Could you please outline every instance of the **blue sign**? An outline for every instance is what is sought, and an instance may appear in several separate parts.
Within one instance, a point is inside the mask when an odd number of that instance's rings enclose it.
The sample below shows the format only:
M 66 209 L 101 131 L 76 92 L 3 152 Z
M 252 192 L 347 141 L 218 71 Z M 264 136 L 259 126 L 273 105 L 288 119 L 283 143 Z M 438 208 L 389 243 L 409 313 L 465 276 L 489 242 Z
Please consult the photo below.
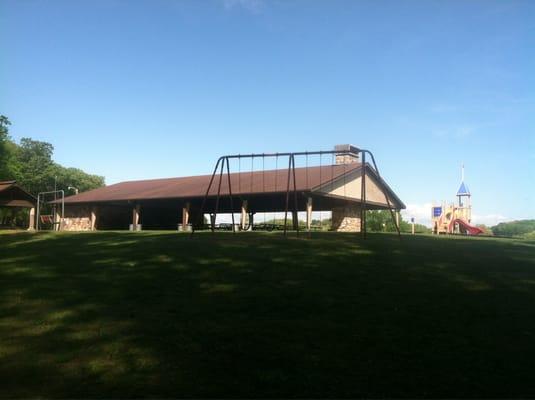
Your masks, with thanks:
M 442 213 L 442 207 L 433 207 L 433 217 L 439 217 Z

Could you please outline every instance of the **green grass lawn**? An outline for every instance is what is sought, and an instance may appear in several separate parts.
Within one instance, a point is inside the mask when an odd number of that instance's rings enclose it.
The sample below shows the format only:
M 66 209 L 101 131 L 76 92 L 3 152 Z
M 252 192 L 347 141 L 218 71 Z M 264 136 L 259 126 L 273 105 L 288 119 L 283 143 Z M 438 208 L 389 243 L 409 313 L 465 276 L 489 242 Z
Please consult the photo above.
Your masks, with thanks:
M 0 397 L 305 397 L 535 397 L 535 241 L 415 236 L 370 235 L 365 241 L 352 234 L 317 233 L 310 239 L 284 238 L 279 234 L 199 234 L 195 237 L 174 233 L 84 233 L 0 234 Z

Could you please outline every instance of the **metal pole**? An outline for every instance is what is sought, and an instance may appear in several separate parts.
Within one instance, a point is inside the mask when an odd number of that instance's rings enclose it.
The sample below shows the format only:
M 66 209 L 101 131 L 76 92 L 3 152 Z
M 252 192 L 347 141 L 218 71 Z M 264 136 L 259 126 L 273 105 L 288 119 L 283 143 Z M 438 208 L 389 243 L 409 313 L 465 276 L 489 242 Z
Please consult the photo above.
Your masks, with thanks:
M 321 151 L 314 151 L 296 152 L 274 153 L 261 153 L 241 154 L 227 155 L 220 157 L 223 158 L 227 157 L 232 159 L 237 158 L 265 157 L 285 156 L 289 156 L 293 155 L 295 156 L 308 155 L 338 154 L 341 151 L 337 150 L 323 150 Z M 356 155 L 357 153 L 352 151 L 348 151 L 347 154 L 352 154 Z M 359 149 L 360 152 L 364 149 Z
M 233 209 L 233 203 L 232 194 L 231 183 L 230 172 L 229 161 L 227 157 L 226 160 L 227 170 L 228 184 L 230 200 L 230 204 L 232 220 L 232 228 L 234 234 L 235 232 L 235 223 Z
M 57 205 L 58 204 L 54 203 L 53 211 L 54 209 L 53 216 L 53 227 L 54 231 L 58 230 L 59 232 L 59 225 L 57 228 L 56 225 L 55 225 L 57 213 Z M 54 201 L 58 200 L 57 199 L 57 176 L 54 176 Z
M 215 224 L 217 216 L 219 205 L 221 187 L 223 171 L 225 162 L 225 160 L 224 159 L 221 165 L 219 179 L 218 186 L 218 190 L 216 200 L 215 211 L 214 209 L 213 219 L 211 222 L 211 229 L 213 233 L 215 229 Z
M 401 239 L 400 230 L 400 229 L 397 223 L 396 224 L 396 219 L 394 215 L 390 201 L 387 193 L 383 190 L 388 207 L 391 214 L 392 219 L 397 231 L 399 239 L 400 237 Z M 370 154 L 376 173 L 380 180 L 382 180 L 376 163 L 373 155 L 370 151 L 366 150 L 364 151 Z
M 217 171 L 217 169 L 222 158 L 218 158 L 216 165 L 213 172 L 207 189 L 201 205 L 200 213 L 198 219 L 198 226 L 203 220 L 203 214 L 208 195 L 210 190 Z M 192 230 L 191 235 L 192 233 L 192 236 L 195 231 L 195 227 L 196 226 L 192 225 Z
M 65 210 L 64 205 L 64 190 L 60 190 L 60 191 L 62 198 L 62 212 L 60 222 L 59 229 L 57 230 L 61 230 L 64 220 L 64 214 Z
M 287 179 L 287 183 L 286 198 L 285 207 L 284 228 L 284 234 L 286 237 L 287 231 L 287 218 L 288 208 L 289 198 L 290 184 L 291 170 L 292 160 L 292 156 L 290 153 L 289 157 L 288 172 Z
M 293 172 L 294 200 L 294 209 L 296 217 L 296 231 L 298 237 L 299 235 L 299 231 L 298 210 L 298 202 L 297 195 L 296 182 L 295 163 L 295 159 L 293 155 L 292 156 L 292 168 Z
M 366 170 L 365 151 L 362 151 L 361 154 L 362 158 L 361 163 L 361 228 L 361 237 L 366 238 L 366 185 L 365 181 L 366 177 Z
M 39 231 L 39 227 L 40 211 L 40 194 L 38 194 L 37 203 L 37 215 L 36 226 L 36 230 Z

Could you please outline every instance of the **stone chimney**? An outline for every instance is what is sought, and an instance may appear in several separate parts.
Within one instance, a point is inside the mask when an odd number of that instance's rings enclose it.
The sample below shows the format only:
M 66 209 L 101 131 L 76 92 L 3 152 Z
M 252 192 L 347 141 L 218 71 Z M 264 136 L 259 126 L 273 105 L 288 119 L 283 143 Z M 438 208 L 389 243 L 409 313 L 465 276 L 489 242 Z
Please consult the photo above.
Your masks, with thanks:
M 348 144 L 344 144 L 340 145 L 336 145 L 334 149 L 336 152 L 335 162 L 337 165 L 342 164 L 349 164 L 359 162 L 360 159 L 359 150 L 358 148 L 352 145 Z

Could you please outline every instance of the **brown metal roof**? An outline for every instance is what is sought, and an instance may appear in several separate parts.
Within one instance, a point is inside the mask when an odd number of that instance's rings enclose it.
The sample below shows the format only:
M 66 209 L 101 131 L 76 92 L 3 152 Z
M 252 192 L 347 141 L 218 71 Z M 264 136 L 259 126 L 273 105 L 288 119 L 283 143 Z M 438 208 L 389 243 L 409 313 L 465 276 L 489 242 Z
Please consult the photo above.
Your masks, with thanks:
M 211 175 L 159 179 L 121 182 L 65 198 L 66 204 L 137 200 L 164 199 L 199 198 L 204 196 L 210 181 Z M 236 195 L 272 193 L 286 192 L 288 176 L 288 169 L 272 170 L 236 173 L 230 173 L 232 193 Z M 360 171 L 361 163 L 354 164 L 328 165 L 320 167 L 295 168 L 297 190 L 302 192 L 313 191 L 353 171 Z M 228 195 L 228 177 L 224 171 L 221 186 L 221 195 Z M 211 196 L 217 196 L 219 175 L 216 175 L 209 194 Z M 383 181 L 385 186 L 396 199 L 397 197 Z M 366 168 L 370 170 L 376 175 L 373 169 L 368 164 Z M 293 190 L 293 181 L 291 181 L 291 190 Z
M 2 191 L 6 190 L 16 184 L 16 182 L 15 180 L 12 180 L 8 181 L 0 181 L 0 191 Z
M 36 199 L 29 193 L 17 184 L 15 180 L 9 181 L 0 181 L 0 206 L 21 207 L 35 207 Z

